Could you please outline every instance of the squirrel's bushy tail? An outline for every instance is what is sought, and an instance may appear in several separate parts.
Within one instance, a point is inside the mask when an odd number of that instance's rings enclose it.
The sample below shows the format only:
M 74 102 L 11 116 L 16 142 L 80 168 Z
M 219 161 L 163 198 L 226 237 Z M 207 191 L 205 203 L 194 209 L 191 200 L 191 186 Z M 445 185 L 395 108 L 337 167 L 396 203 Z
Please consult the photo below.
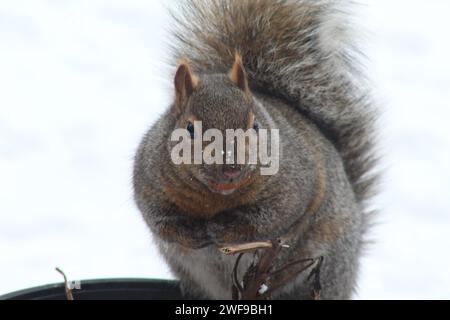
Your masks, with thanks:
M 184 0 L 174 15 L 177 23 L 173 33 L 174 37 L 173 47 L 176 59 L 183 57 L 187 58 L 197 72 L 210 73 L 227 72 L 232 64 L 236 50 L 240 53 L 249 76 L 252 89 L 281 98 L 295 106 L 315 123 L 341 154 L 346 171 L 355 193 L 357 200 L 361 203 L 372 194 L 374 179 L 371 171 L 375 163 L 373 152 L 373 131 L 374 113 L 356 58 L 357 52 L 351 44 L 346 13 L 348 1 L 328 0 Z

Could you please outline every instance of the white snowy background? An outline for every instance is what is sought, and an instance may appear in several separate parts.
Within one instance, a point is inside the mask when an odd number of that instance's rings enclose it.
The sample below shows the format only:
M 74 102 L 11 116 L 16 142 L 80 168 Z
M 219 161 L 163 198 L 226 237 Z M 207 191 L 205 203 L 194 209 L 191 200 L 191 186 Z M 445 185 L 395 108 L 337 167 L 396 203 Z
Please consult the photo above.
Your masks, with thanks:
M 72 280 L 120 277 L 171 278 L 170 273 L 152 243 L 151 237 L 132 201 L 131 177 L 132 157 L 143 133 L 171 101 L 171 80 L 163 63 L 166 57 L 165 32 L 170 23 L 164 5 L 172 2 L 143 0 L 45 1 L 0 0 L 0 294 L 62 280 L 54 270 L 55 265 L 63 268 Z M 383 112 L 380 124 L 380 148 L 384 155 L 381 167 L 385 172 L 380 195 L 373 204 L 382 211 L 371 234 L 374 244 L 363 260 L 358 299 L 450 299 L 450 120 L 450 46 L 448 33 L 450 29 L 450 2 L 446 0 L 422 1 L 414 0 L 365 0 L 356 10 L 356 19 L 365 30 L 364 49 L 368 57 L 366 64 Z

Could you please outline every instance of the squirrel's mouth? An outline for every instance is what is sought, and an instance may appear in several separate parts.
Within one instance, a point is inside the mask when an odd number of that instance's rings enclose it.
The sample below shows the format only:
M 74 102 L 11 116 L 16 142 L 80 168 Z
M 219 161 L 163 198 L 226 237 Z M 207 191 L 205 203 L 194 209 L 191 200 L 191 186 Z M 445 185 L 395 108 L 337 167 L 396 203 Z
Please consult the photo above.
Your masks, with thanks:
M 233 193 L 237 190 L 242 188 L 248 185 L 251 181 L 251 177 L 247 174 L 243 174 L 242 176 L 237 179 L 233 179 L 227 182 L 218 182 L 213 180 L 209 180 L 208 183 L 210 190 L 216 193 L 219 193 L 223 195 L 229 195 Z

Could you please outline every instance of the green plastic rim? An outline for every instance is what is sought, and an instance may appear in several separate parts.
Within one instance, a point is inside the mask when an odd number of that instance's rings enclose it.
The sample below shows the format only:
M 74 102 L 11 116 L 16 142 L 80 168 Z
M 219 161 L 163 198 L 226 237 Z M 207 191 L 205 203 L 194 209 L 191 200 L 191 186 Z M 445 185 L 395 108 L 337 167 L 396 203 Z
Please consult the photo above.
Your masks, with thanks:
M 75 288 L 72 291 L 75 300 L 174 300 L 185 299 L 182 294 L 177 281 L 157 279 L 101 279 L 99 280 L 89 280 L 72 283 Z M 57 283 L 23 290 L 0 296 L 0 300 L 67 300 L 66 296 L 64 283 Z

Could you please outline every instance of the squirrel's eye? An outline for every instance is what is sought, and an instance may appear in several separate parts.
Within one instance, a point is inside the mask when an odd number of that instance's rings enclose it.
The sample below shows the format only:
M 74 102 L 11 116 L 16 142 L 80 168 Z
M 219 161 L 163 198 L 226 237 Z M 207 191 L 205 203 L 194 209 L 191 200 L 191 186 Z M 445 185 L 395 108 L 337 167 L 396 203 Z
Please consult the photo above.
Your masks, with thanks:
M 194 140 L 194 132 L 195 134 L 194 126 L 190 121 L 187 126 L 187 129 L 190 134 L 192 140 L 193 138 Z
M 260 129 L 259 124 L 259 123 L 255 121 L 254 124 L 253 129 L 257 132 L 259 132 L 259 127 Z

